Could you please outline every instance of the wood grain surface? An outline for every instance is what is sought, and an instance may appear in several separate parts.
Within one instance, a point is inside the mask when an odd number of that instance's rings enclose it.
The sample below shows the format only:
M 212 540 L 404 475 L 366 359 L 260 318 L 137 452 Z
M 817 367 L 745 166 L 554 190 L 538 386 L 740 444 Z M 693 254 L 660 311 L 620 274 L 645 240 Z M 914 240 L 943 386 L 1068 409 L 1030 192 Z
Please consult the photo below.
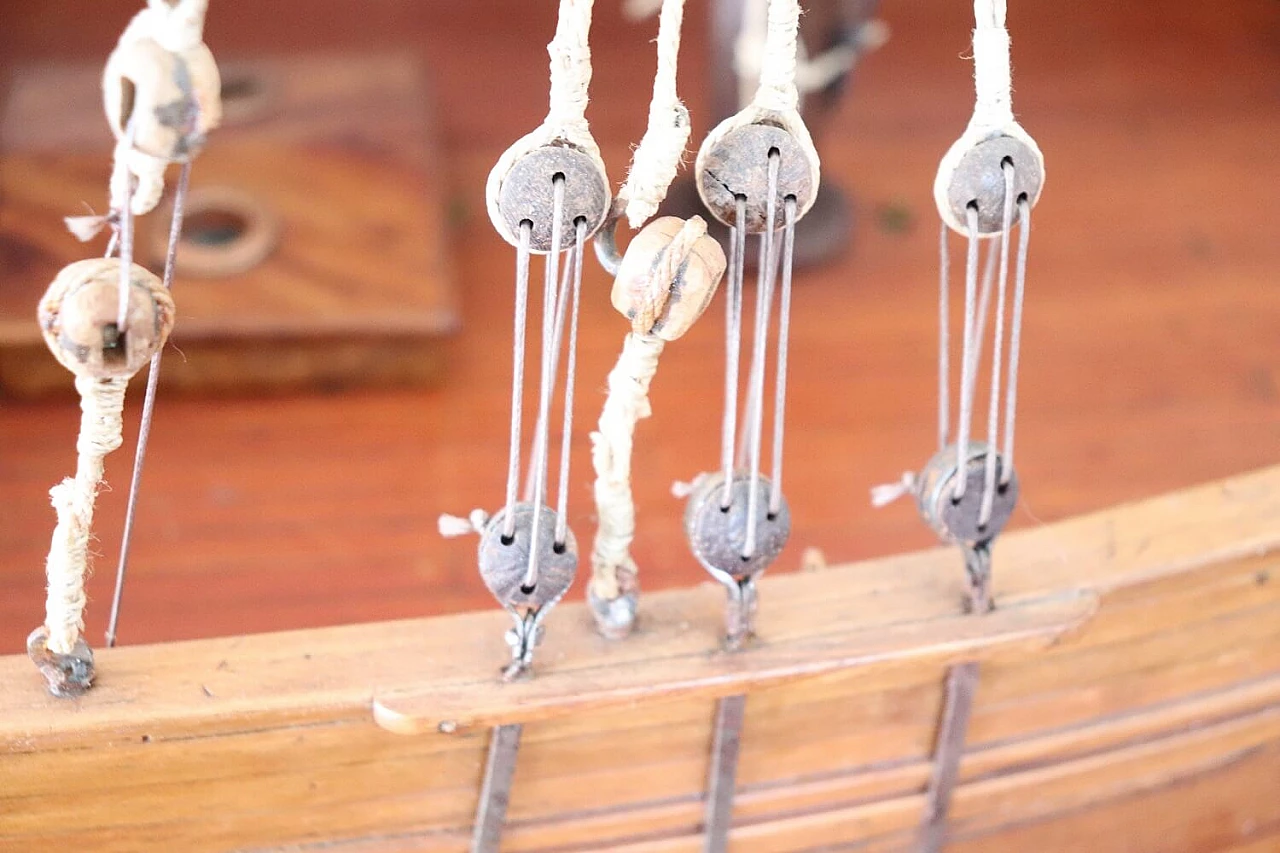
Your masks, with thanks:
M 434 106 L 422 59 L 411 52 L 367 52 L 224 62 L 225 118 L 193 166 L 185 234 L 206 234 L 181 243 L 175 278 L 181 331 L 171 339 L 165 379 L 168 389 L 244 392 L 260 388 L 289 390 L 430 383 L 443 373 L 442 339 L 459 326 L 454 260 L 446 244 L 448 225 Z M 70 237 L 56 212 L 73 213 L 104 205 L 112 139 L 102 120 L 100 65 L 46 61 L 17 66 L 0 124 L 3 153 L 0 184 L 4 215 L 0 225 L 0 279 L 0 391 L 26 398 L 66 390 L 65 372 L 50 360 L 29 310 L 58 268 L 75 260 L 102 254 L 106 234 L 85 246 Z M 156 271 L 163 269 L 177 168 L 170 169 L 166 199 L 154 213 L 137 220 L 134 259 Z M 239 228 L 239 239 L 210 244 L 227 227 Z
M 639 631 L 623 644 L 598 639 L 584 604 L 565 605 L 555 616 L 536 680 L 500 685 L 503 618 L 492 612 L 106 650 L 99 654 L 99 685 L 72 702 L 47 697 L 25 656 L 0 657 L 0 849 L 294 849 L 297 844 L 368 850 L 465 850 L 490 723 L 525 722 L 503 850 L 698 850 L 714 697 L 747 692 L 732 840 L 736 851 L 790 851 L 858 843 L 877 850 L 906 850 L 919 817 L 946 662 L 962 656 L 986 658 L 953 810 L 953 838 L 976 849 L 1075 851 L 1096 838 L 1102 850 L 1216 851 L 1233 842 L 1266 839 L 1280 812 L 1280 582 L 1280 466 L 1259 473 L 1008 536 L 1001 550 L 996 613 L 961 619 L 976 635 L 957 641 L 955 612 L 963 594 L 951 551 L 940 549 L 764 580 L 759 641 L 737 655 L 719 653 L 707 587 L 655 593 Z M 1009 644 L 1008 619 L 1032 619 L 1040 641 Z
M 1015 4 L 1011 10 L 1018 114 L 1046 153 L 1048 180 L 1036 217 L 1025 331 L 1018 460 L 1024 495 L 1014 526 L 1029 527 L 1082 511 L 1270 464 L 1280 448 L 1280 385 L 1275 348 L 1280 336 L 1280 241 L 1271 211 L 1280 209 L 1279 8 L 1268 0 L 1217 5 L 1171 0 L 1156 14 L 1141 4 Z M 487 223 L 481 202 L 483 177 L 501 149 L 539 121 L 545 109 L 545 44 L 552 30 L 553 5 L 378 0 L 354 18 L 349 2 L 314 0 L 305 19 L 289 21 L 272 4 L 212 4 L 207 40 L 221 56 L 374 46 L 417 49 L 437 82 L 449 200 L 459 217 L 450 245 L 462 285 L 463 333 L 448 346 L 448 379 L 436 390 L 208 400 L 161 389 L 121 630 L 125 644 L 420 616 L 490 606 L 469 542 L 441 541 L 434 517 L 501 500 L 507 411 L 512 254 Z M 888 0 L 882 7 L 894 37 L 860 69 L 854 86 L 818 137 L 826 177 L 856 194 L 859 228 L 839 262 L 801 272 L 795 297 L 787 482 L 796 533 L 777 570 L 794 568 L 805 545 L 821 546 L 833 563 L 909 550 L 932 541 L 907 502 L 873 512 L 866 489 L 923 463 L 933 443 L 936 228 L 929 190 L 938 158 L 965 123 L 972 100 L 967 5 L 936 0 Z M 668 348 L 653 388 L 654 416 L 637 431 L 638 556 L 646 589 L 691 585 L 705 579 L 684 544 L 670 483 L 716 465 L 721 374 L 718 303 L 687 337 Z M 15 653 L 42 615 L 42 562 L 53 522 L 46 491 L 71 469 L 77 411 L 69 401 L 0 404 L 0 650 Z M 615 3 L 600 2 L 595 35 L 596 72 L 590 116 L 616 181 L 643 129 L 652 63 L 652 25 L 625 24 Z M 101 0 L 87 17 L 74 0 L 53 0 L 6 11 L 0 53 L 6 63 L 104 57 L 136 2 Z M 608 305 L 606 276 L 591 265 L 585 285 L 571 514 L 579 539 L 592 535 L 587 440 L 627 324 Z M 106 615 L 138 410 L 135 398 L 123 448 L 109 459 L 97 526 L 98 570 L 90 585 L 89 635 L 98 645 Z M 696 49 L 687 54 L 680 74 L 699 140 L 708 128 L 708 73 Z M 689 45 L 705 36 L 706 3 L 689 7 Z M 317 199 L 338 209 L 347 198 Z

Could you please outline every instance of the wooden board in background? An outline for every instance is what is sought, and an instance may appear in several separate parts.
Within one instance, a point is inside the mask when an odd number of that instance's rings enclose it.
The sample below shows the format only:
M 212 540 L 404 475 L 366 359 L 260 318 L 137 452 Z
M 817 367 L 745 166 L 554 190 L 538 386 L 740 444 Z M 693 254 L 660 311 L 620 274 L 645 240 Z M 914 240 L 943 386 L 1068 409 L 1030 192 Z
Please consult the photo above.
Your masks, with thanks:
M 242 236 L 203 251 L 224 257 L 250 238 L 240 226 L 246 218 L 275 233 L 266 258 L 242 272 L 223 272 L 198 263 L 194 250 L 180 256 L 175 286 L 178 320 L 171 343 L 183 356 L 165 360 L 165 387 L 239 389 L 427 382 L 439 377 L 444 363 L 439 341 L 460 325 L 447 243 L 446 202 L 421 61 L 411 55 L 336 55 L 225 63 L 226 120 L 193 166 L 192 211 L 203 198 L 229 193 L 244 199 L 248 217 L 218 201 Z M 66 263 L 103 252 L 105 237 L 81 246 L 63 228 L 61 216 L 104 207 L 112 144 L 99 106 L 99 67 L 38 64 L 14 70 L 12 91 L 0 125 L 0 192 L 4 200 L 0 231 L 0 389 L 26 396 L 69 388 L 67 375 L 48 355 L 34 321 L 34 307 L 54 273 Z M 169 210 L 164 204 L 139 222 L 136 260 L 161 270 Z M 217 242 L 216 223 L 189 217 L 186 232 Z M 169 191 L 178 173 L 171 167 Z

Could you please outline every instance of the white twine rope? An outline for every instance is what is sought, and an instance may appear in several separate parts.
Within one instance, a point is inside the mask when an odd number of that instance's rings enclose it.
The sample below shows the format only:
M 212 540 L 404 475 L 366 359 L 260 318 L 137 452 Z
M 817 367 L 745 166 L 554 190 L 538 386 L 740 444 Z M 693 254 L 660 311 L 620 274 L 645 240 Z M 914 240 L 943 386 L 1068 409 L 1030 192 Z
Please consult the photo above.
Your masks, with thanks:
M 985 132 L 1002 129 L 1014 122 L 1011 99 L 1011 75 L 1010 36 L 1005 26 L 1006 14 L 1006 0 L 974 0 L 975 28 L 973 32 L 973 43 L 976 101 L 969 128 Z
M 109 225 L 115 226 L 127 204 L 134 215 L 145 215 L 158 205 L 164 191 L 164 177 L 169 161 L 135 149 L 127 131 L 118 141 L 113 151 L 113 165 L 109 186 L 109 212 L 104 215 L 71 216 L 63 218 L 68 229 L 81 243 L 90 241 Z M 129 45 L 146 40 L 154 41 L 167 51 L 181 53 L 201 45 L 208 0 L 179 0 L 174 6 L 164 0 L 148 0 L 148 8 L 139 11 L 124 30 L 117 44 L 116 52 L 129 49 Z M 137 181 L 134 187 L 130 187 L 130 176 Z M 145 85 L 147 81 L 133 81 Z
M 725 136 L 741 127 L 765 121 L 779 125 L 793 136 L 809 164 L 811 186 L 816 190 L 820 182 L 820 160 L 810 134 L 798 111 L 799 95 L 797 76 L 798 31 L 800 8 L 797 0 L 769 0 L 759 85 L 750 104 L 723 121 L 710 132 L 700 148 L 696 168 L 701 172 L 705 166 L 705 160 Z M 805 214 L 816 198 L 816 191 L 808 194 L 806 206 L 797 210 L 797 220 Z
M 657 66 L 646 131 L 635 151 L 628 176 L 617 197 L 625 203 L 626 214 L 632 229 L 638 228 L 656 212 L 679 168 L 691 130 L 689 113 L 677 95 L 677 64 L 685 0 L 663 0 L 657 40 Z
M 558 127 L 567 135 L 588 135 L 589 131 L 585 117 L 585 111 L 589 98 L 588 90 L 592 71 L 588 40 L 593 4 L 592 0 L 561 0 L 556 32 L 548 48 L 550 59 L 550 84 L 549 111 L 544 124 Z
M 501 236 L 514 245 L 518 239 L 499 210 L 502 185 L 514 165 L 521 157 L 542 146 L 554 143 L 570 144 L 593 159 L 602 174 L 605 170 L 598 146 L 592 136 L 585 116 L 592 73 L 591 57 L 588 39 L 594 0 L 560 0 L 556 33 L 547 48 L 550 58 L 550 89 L 548 114 L 539 126 L 513 143 L 499 158 L 489 175 L 486 186 L 486 202 L 491 221 Z
M 148 7 L 137 14 L 121 36 L 117 50 L 133 42 L 149 39 L 154 41 L 167 51 L 181 53 L 191 50 L 202 43 L 208 0 L 180 0 L 172 4 L 166 0 L 148 0 Z M 137 181 L 130 203 L 133 214 L 141 215 L 153 210 L 160 200 L 164 186 L 164 174 L 169 161 L 149 155 L 126 144 L 116 149 L 115 156 L 118 166 L 113 171 L 111 187 L 111 210 L 120 211 L 129 199 L 127 180 L 118 176 L 120 160 L 126 173 L 131 173 Z
M 203 38 L 203 28 L 209 0 L 179 0 L 175 3 L 165 0 L 148 0 L 148 8 L 139 14 L 135 21 L 147 15 L 150 19 L 145 25 L 154 39 L 169 52 L 180 52 L 191 48 L 201 43 Z
M 592 551 L 592 591 L 598 600 L 612 601 L 625 592 L 619 581 L 620 571 L 633 579 L 638 569 L 629 551 L 635 535 L 635 510 L 631 487 L 631 467 L 634 431 L 638 421 L 651 415 L 648 392 L 666 341 L 652 333 L 672 287 L 699 239 L 706 234 L 706 222 L 699 217 L 692 217 L 657 257 L 650 278 L 650 295 L 632 320 L 632 330 L 625 338 L 622 353 L 607 379 L 608 395 L 595 432 L 591 433 L 593 466 L 596 474 L 593 490 L 597 512 L 598 524 Z
M 758 88 L 752 103 L 759 108 L 780 112 L 797 110 L 799 103 L 799 95 L 796 80 L 800 7 L 797 0 L 769 0 L 766 29 Z
M 576 223 L 576 239 L 570 262 L 573 270 L 572 290 L 561 289 L 561 300 L 572 299 L 573 306 L 569 316 L 569 333 L 561 441 L 561 457 L 558 475 L 558 492 L 554 541 L 557 545 L 565 543 L 568 531 L 568 515 L 567 510 L 574 395 L 576 383 L 576 356 L 580 309 L 581 289 L 586 233 L 586 222 L 580 218 Z
M 201 43 L 203 39 L 203 29 L 209 0 L 178 0 L 172 3 L 168 0 L 147 0 L 147 7 L 136 14 L 122 34 L 119 44 L 148 39 L 154 40 L 167 51 L 176 52 L 187 50 Z
M 956 169 L 966 153 L 980 143 L 997 136 L 1011 136 L 1026 145 L 1036 159 L 1043 184 L 1044 168 L 1043 157 L 1035 141 L 1015 119 L 1012 109 L 1012 97 L 1010 39 L 1006 26 L 1006 0 L 974 0 L 975 27 L 972 40 L 973 48 L 975 91 L 975 106 L 969 123 L 964 132 L 943 157 L 934 184 L 934 197 L 940 216 L 947 225 L 959 233 L 966 233 L 966 225 L 952 210 L 948 194 Z
M 883 46 L 889 38 L 889 27 L 881 20 L 864 21 L 853 36 L 830 47 L 815 56 L 810 57 L 803 41 L 798 41 L 795 80 L 800 93 L 820 91 L 827 88 L 851 70 L 860 57 Z M 748 0 L 743 11 L 741 27 L 734 45 L 734 68 L 739 84 L 739 103 L 743 105 L 751 102 L 761 71 L 768 13 L 766 0 Z
M 730 255 L 728 261 L 728 281 L 726 286 L 725 343 L 725 372 L 724 401 L 721 430 L 721 464 L 723 487 L 720 504 L 722 508 L 730 505 L 732 496 L 735 447 L 737 440 L 737 415 L 741 352 L 743 287 L 746 231 L 745 227 L 731 227 L 730 232 Z M 745 222 L 746 197 L 738 194 L 735 198 L 735 222 Z M 752 421 L 748 404 L 744 419 L 748 427 Z M 747 441 L 742 446 L 745 453 Z
M 638 421 L 651 415 L 648 391 L 666 342 L 654 335 L 632 331 L 626 336 L 622 353 L 608 376 L 608 396 L 598 422 L 598 429 L 591 434 L 593 466 L 596 474 L 593 490 L 597 508 L 598 524 L 591 555 L 592 571 L 591 591 L 600 599 L 613 600 L 621 594 L 618 577 L 620 571 L 635 574 L 637 568 L 629 550 L 635 534 L 635 511 L 630 482 L 634 430 Z
M 51 501 L 58 517 L 46 563 L 47 583 L 46 617 L 47 647 L 56 654 L 70 654 L 84 629 L 83 614 L 86 602 L 85 581 L 89 567 L 89 548 L 96 495 L 103 476 L 105 456 L 119 447 L 122 441 L 122 412 L 127 379 L 119 378 L 102 380 L 78 376 L 74 382 L 81 397 L 82 416 L 77 446 L 78 459 L 75 477 L 65 479 L 50 490 Z
M 694 491 L 696 487 L 695 482 L 677 480 L 672 482 L 669 490 L 671 495 L 677 499 L 683 500 L 689 497 Z

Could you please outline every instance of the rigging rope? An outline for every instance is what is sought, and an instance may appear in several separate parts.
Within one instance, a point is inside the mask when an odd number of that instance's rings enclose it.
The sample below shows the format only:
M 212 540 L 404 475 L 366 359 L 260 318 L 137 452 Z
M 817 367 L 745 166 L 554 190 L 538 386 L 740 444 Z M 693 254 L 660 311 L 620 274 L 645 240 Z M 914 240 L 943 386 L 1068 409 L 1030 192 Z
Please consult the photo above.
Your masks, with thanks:
M 1006 419 L 1004 462 L 1001 474 L 1001 485 L 1007 485 L 1014 471 L 1014 442 L 1016 422 L 1018 381 L 1028 249 L 1031 229 L 1031 203 L 1023 196 L 1018 202 L 1019 212 L 1019 245 L 1016 266 L 1016 278 L 1008 374 L 1008 391 L 1006 399 Z
M 618 194 L 617 201 L 623 206 L 630 225 L 633 229 L 639 228 L 656 212 L 679 168 L 691 130 L 689 113 L 677 94 L 677 65 L 685 0 L 662 0 L 657 41 L 657 63 L 646 131 L 635 150 L 627 179 Z
M 556 32 L 548 47 L 550 74 L 549 108 L 547 115 L 539 126 L 513 143 L 499 158 L 488 177 L 486 185 L 486 204 L 491 221 L 501 236 L 514 246 L 519 238 L 500 211 L 501 187 L 517 161 L 537 148 L 553 144 L 565 144 L 589 156 L 601 174 L 605 174 L 605 167 L 585 116 L 592 73 L 591 56 L 588 38 L 592 17 L 593 0 L 560 0 Z
M 82 413 L 77 448 L 76 476 L 65 479 L 50 490 L 51 501 L 58 517 L 46 563 L 48 590 L 46 609 L 47 647 L 56 654 L 70 654 L 83 631 L 86 599 L 84 584 L 89 568 L 89 546 L 97 493 L 103 478 L 105 457 L 122 444 L 122 415 L 127 378 L 100 379 L 88 376 L 76 376 L 75 385 L 80 396 Z

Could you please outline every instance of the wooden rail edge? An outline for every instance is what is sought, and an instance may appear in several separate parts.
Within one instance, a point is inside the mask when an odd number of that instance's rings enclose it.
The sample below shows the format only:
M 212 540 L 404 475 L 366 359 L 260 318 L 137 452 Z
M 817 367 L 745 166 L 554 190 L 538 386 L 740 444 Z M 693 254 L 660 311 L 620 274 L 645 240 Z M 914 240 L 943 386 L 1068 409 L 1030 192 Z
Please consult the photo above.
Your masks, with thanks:
M 408 687 L 377 691 L 373 706 L 375 720 L 386 730 L 406 734 L 535 721 L 582 711 L 679 698 L 717 698 L 748 693 L 763 687 L 843 670 L 991 659 L 1034 652 L 1083 624 L 1096 609 L 1096 597 L 1088 592 L 1072 592 L 1017 600 L 988 615 L 970 617 L 958 612 L 957 601 L 943 589 L 911 588 L 891 594 L 899 600 L 870 618 L 854 622 L 852 616 L 871 616 L 867 610 L 849 608 L 844 618 L 802 594 L 811 585 L 784 576 L 762 589 L 761 602 L 776 609 L 777 619 L 763 620 L 753 647 L 734 653 L 722 652 L 713 629 L 720 625 L 723 594 L 718 586 L 653 597 L 646 605 L 645 630 L 622 643 L 596 642 L 585 623 L 546 650 L 555 653 L 544 672 L 528 680 L 505 685 L 496 679 L 435 679 Z M 842 571 L 816 585 L 838 590 Z M 837 595 L 833 604 L 847 603 Z
M 959 557 L 953 549 L 937 549 L 762 580 L 757 643 L 741 653 L 720 652 L 723 593 L 710 583 L 645 596 L 640 627 L 628 641 L 609 642 L 596 635 L 584 604 L 564 604 L 551 614 L 533 680 L 502 685 L 497 674 L 509 655 L 503 636 L 510 620 L 502 611 L 103 650 L 98 653 L 99 684 L 78 701 L 49 698 L 26 656 L 0 657 L 0 748 L 13 752 L 82 747 L 139 733 L 169 738 L 239 732 L 278 725 L 320 724 L 374 717 L 382 727 L 401 733 L 458 732 L 474 727 L 547 719 L 593 709 L 681 697 L 733 695 L 784 682 L 855 669 L 869 677 L 903 666 L 929 666 L 1030 654 L 1084 627 L 1097 607 L 1115 593 L 1206 569 L 1227 560 L 1280 550 L 1280 466 L 1150 500 L 1011 534 L 998 543 L 994 561 L 997 610 L 981 617 L 962 614 L 963 585 Z

